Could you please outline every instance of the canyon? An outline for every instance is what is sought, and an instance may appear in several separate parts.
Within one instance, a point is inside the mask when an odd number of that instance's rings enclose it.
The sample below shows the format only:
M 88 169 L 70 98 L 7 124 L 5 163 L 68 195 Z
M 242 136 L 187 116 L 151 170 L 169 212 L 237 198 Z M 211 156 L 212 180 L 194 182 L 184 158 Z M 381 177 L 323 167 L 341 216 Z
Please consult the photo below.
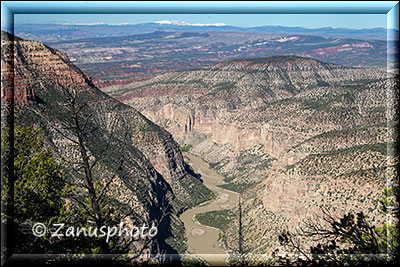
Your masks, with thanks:
M 90 158 L 98 158 L 98 165 L 94 170 L 100 181 L 107 181 L 123 157 L 124 161 L 110 188 L 111 196 L 118 204 L 119 210 L 127 219 L 127 225 L 146 223 L 159 220 L 162 214 L 168 213 L 168 217 L 160 226 L 163 230 L 157 237 L 162 249 L 171 254 L 186 252 L 183 226 L 178 216 L 184 210 L 207 200 L 211 197 L 211 191 L 204 187 L 200 180 L 186 164 L 177 144 L 169 133 L 153 123 L 133 108 L 129 107 L 106 95 L 95 87 L 89 75 L 77 68 L 64 53 L 49 47 L 39 42 L 22 39 L 2 31 L 1 79 L 2 123 L 7 113 L 6 107 L 10 97 L 14 97 L 15 104 L 14 113 L 16 124 L 22 126 L 33 126 L 42 130 L 44 134 L 44 141 L 47 147 L 51 148 L 59 159 L 66 158 L 73 160 L 80 157 L 71 140 L 75 136 L 71 128 L 72 119 L 65 105 L 69 93 L 75 92 L 79 95 L 78 102 L 87 104 L 84 115 L 88 117 L 87 125 L 91 130 L 84 136 Z M 103 147 L 109 147 L 108 151 L 103 151 Z
M 280 247 L 277 236 L 285 229 L 293 230 L 305 220 L 318 217 L 322 207 L 329 208 L 337 217 L 347 212 L 366 212 L 374 223 L 382 225 L 386 218 L 379 213 L 378 201 L 385 186 L 385 179 L 395 180 L 398 158 L 394 148 L 397 140 L 398 111 L 396 105 L 398 98 L 398 83 L 396 76 L 374 69 L 349 67 L 296 56 L 276 56 L 264 58 L 234 60 L 195 70 L 172 72 L 147 80 L 102 88 L 102 90 L 123 102 L 136 108 L 150 119 L 169 131 L 180 144 L 190 148 L 189 152 L 202 158 L 215 170 L 224 177 L 225 184 L 220 186 L 243 195 L 244 224 L 246 227 L 244 241 L 257 261 L 257 255 L 269 253 Z M 224 247 L 227 251 L 235 252 L 238 222 L 235 218 L 224 234 L 226 241 Z
M 277 236 L 285 230 L 296 231 L 306 220 L 319 218 L 323 207 L 339 217 L 347 212 L 365 212 L 374 225 L 382 226 L 387 220 L 378 207 L 387 180 L 392 181 L 397 177 L 398 154 L 396 150 L 398 139 L 398 77 L 381 69 L 388 54 L 385 41 L 256 32 L 204 32 L 160 31 L 131 36 L 55 41 L 44 43 L 22 39 L 2 31 L 1 83 L 1 103 L 15 99 L 15 123 L 24 126 L 35 126 L 44 132 L 46 146 L 54 150 L 57 157 L 74 159 L 79 156 L 66 136 L 72 136 L 70 115 L 64 105 L 67 100 L 65 92 L 77 92 L 88 107 L 86 116 L 90 117 L 87 143 L 91 157 L 100 159 L 97 172 L 102 180 L 110 176 L 122 157 L 126 160 L 111 187 L 111 196 L 130 224 L 150 223 L 168 213 L 157 240 L 167 254 L 195 252 L 190 245 L 195 243 L 190 235 L 200 235 L 209 228 L 194 223 L 190 217 L 215 208 L 226 210 L 219 203 L 222 191 L 230 196 L 229 210 L 233 215 L 219 237 L 219 241 L 205 246 L 234 255 L 237 251 L 239 223 L 243 228 L 243 243 L 249 261 L 256 264 L 264 263 L 262 256 L 278 251 L 287 253 L 280 244 Z M 238 194 L 241 199 L 242 222 L 238 219 L 239 207 L 231 201 Z M 108 152 L 101 149 L 111 137 L 112 141 Z M 211 231 L 214 239 L 220 231 Z M 313 242 L 305 240 L 303 245 L 308 246 Z M 6 112 L 2 106 L 2 122 Z

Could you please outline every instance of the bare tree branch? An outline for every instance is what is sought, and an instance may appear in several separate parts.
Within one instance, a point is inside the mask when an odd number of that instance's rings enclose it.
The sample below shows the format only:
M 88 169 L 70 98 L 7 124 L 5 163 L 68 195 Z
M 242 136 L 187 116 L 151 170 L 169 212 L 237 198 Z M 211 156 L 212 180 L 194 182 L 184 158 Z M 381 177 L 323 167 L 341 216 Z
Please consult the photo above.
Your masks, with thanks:
M 120 162 L 120 164 L 112 176 L 100 191 L 99 196 L 98 194 L 97 200 L 100 201 L 108 189 L 108 188 L 116 176 L 118 171 L 122 168 L 124 162 L 123 157 Z

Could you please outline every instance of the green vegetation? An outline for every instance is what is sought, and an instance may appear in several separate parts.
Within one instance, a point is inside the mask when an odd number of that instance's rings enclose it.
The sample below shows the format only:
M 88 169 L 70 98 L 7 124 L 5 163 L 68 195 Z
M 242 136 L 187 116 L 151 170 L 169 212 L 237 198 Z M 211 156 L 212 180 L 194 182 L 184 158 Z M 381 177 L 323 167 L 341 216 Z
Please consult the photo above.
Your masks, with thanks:
M 294 146 L 288 151 L 290 151 L 302 146 L 303 144 L 310 143 L 315 140 L 327 138 L 332 138 L 338 136 L 344 136 L 352 134 L 358 134 L 356 133 L 361 132 L 364 130 L 382 127 L 382 126 L 390 128 L 392 128 L 396 127 L 395 123 L 394 121 L 391 121 L 387 122 L 370 125 L 365 126 L 357 128 L 351 128 L 339 130 L 333 130 L 328 132 L 324 132 L 320 134 L 314 136 L 299 143 Z
M 233 175 L 229 176 L 224 176 L 223 180 L 225 183 L 229 183 L 235 180 L 237 177 Z
M 374 144 L 370 144 L 360 145 L 342 149 L 328 151 L 328 152 L 323 154 L 332 155 L 338 155 L 355 151 L 359 152 L 366 151 L 376 151 L 386 156 L 387 154 L 387 149 L 388 147 L 395 148 L 395 144 L 389 143 L 378 143 Z
M 321 101 L 314 100 L 316 101 L 308 100 L 303 100 L 302 102 L 304 106 L 305 109 L 313 109 L 319 111 L 320 111 L 324 110 L 329 109 L 329 105 L 326 104 L 328 103 L 321 103 Z
M 185 235 L 185 228 L 183 224 L 174 216 L 169 217 L 171 218 L 170 229 L 166 229 L 160 228 L 159 231 L 167 232 L 171 231 L 171 235 L 164 241 L 169 245 L 179 254 L 183 254 L 187 252 L 187 245 L 186 243 L 187 239 Z M 159 233 L 162 234 L 164 233 Z
M 236 87 L 236 84 L 232 82 L 222 82 L 220 83 L 219 83 L 215 86 L 215 90 L 220 90 L 218 91 L 224 90 L 228 90 L 232 89 Z
M 235 216 L 234 215 L 231 211 L 227 210 L 219 210 L 217 211 L 212 211 L 199 214 L 198 213 L 195 217 L 195 221 L 196 220 L 203 225 L 212 227 L 220 229 L 224 232 L 228 227 L 230 223 Z
M 198 205 L 204 202 L 212 199 L 215 198 L 215 193 L 206 187 L 204 185 L 199 179 L 189 174 L 188 174 L 181 178 L 180 180 L 181 186 L 187 190 L 189 197 L 191 198 L 186 200 L 185 204 L 189 207 L 193 207 Z
M 338 219 L 330 214 L 328 210 L 322 209 L 323 216 L 322 219 L 325 224 L 321 224 L 321 221 L 315 221 L 309 220 L 300 228 L 300 232 L 296 234 L 287 231 L 283 231 L 279 237 L 280 243 L 295 250 L 299 254 L 306 258 L 302 260 L 299 258 L 296 260 L 306 263 L 318 264 L 320 266 L 337 266 L 341 265 L 348 266 L 373 266 L 383 264 L 392 264 L 399 263 L 399 223 L 396 219 L 395 223 L 384 223 L 383 226 L 375 226 L 370 224 L 366 215 L 362 211 L 355 215 L 351 212 Z M 382 213 L 389 216 L 398 217 L 399 206 L 396 202 L 396 197 L 398 194 L 398 186 L 393 184 L 384 190 L 380 204 L 380 209 Z M 312 246 L 308 249 L 302 247 L 298 238 L 312 238 L 316 236 L 320 236 L 316 245 Z
M 365 183 L 370 183 L 376 181 L 376 172 L 382 174 L 386 172 L 392 168 L 394 169 L 397 167 L 394 165 L 389 165 L 379 168 L 372 168 L 356 170 L 353 170 L 337 176 L 336 178 L 341 179 L 349 179 L 352 177 L 353 179 L 356 178 L 358 183 L 362 184 Z
M 44 146 L 43 135 L 39 129 L 31 127 L 23 127 L 16 126 L 14 132 L 14 216 L 16 244 L 14 248 L 16 253 L 22 253 L 27 254 L 36 253 L 40 254 L 45 253 L 85 253 L 94 254 L 101 253 L 103 239 L 83 236 L 61 239 L 55 239 L 48 235 L 36 238 L 31 231 L 33 223 L 38 222 L 51 227 L 56 223 L 62 223 L 88 229 L 88 221 L 92 217 L 83 207 L 71 200 L 87 201 L 81 198 L 81 191 L 71 184 L 64 173 L 66 165 L 65 160 L 56 160 L 52 151 Z M 7 154 L 11 145 L 5 142 L 8 131 L 2 130 L 2 149 Z M 102 207 L 104 212 L 109 212 L 114 210 L 105 199 Z M 110 218 L 115 218 L 108 213 Z M 9 194 L 6 192 L 4 198 Z
M 212 87 L 212 90 L 205 95 L 209 95 L 214 96 L 224 91 L 228 91 L 233 89 L 237 87 L 235 83 L 231 82 L 221 82 Z
M 379 153 L 385 156 L 389 155 L 388 154 L 396 156 L 398 155 L 397 147 L 397 143 L 378 143 L 374 144 L 369 144 L 359 145 L 341 149 L 335 150 L 331 150 L 324 153 L 311 154 L 306 157 L 300 161 L 291 165 L 285 167 L 286 171 L 293 170 L 296 166 L 303 167 L 310 163 L 322 161 L 329 162 L 331 161 L 332 156 L 339 156 L 343 158 L 349 155 L 354 154 L 361 154 L 364 152 L 374 151 Z M 330 172 L 334 170 L 323 169 L 321 166 L 319 169 L 319 173 L 330 171 Z
M 203 259 L 199 257 L 194 255 L 186 254 L 181 258 L 182 266 L 207 266 L 207 264 L 204 259 Z
M 88 222 L 93 220 L 93 214 L 84 206 L 89 200 L 78 186 L 72 185 L 69 175 L 65 174 L 68 165 L 64 159 L 57 160 L 51 150 L 44 145 L 44 136 L 40 129 L 29 127 L 23 127 L 15 126 L 14 135 L 14 184 L 14 237 L 17 241 L 14 247 L 15 253 L 28 254 L 60 254 L 69 253 L 100 254 L 106 251 L 112 251 L 118 253 L 128 253 L 127 247 L 123 248 L 125 243 L 118 238 L 112 237 L 107 245 L 104 238 L 81 235 L 67 238 L 51 238 L 50 233 L 40 237 L 33 236 L 32 229 L 34 223 L 43 223 L 51 232 L 56 230 L 54 224 L 64 224 L 65 228 L 62 231 L 71 226 L 82 229 L 88 233 L 90 226 Z M 107 195 L 102 200 L 99 207 L 107 219 L 104 225 L 117 225 L 120 221 L 120 217 L 116 213 L 116 208 Z M 9 131 L 2 128 L 2 139 L 1 148 L 3 152 L 2 157 L 10 153 L 10 143 L 7 143 Z M 3 201 L 8 201 L 10 190 L 6 188 L 2 193 Z M 11 179 L 6 174 L 5 179 Z
M 185 152 L 189 152 L 190 150 L 193 146 L 189 144 L 183 144 L 185 145 L 181 145 L 180 148 L 180 149 L 182 153 Z
M 14 218 L 16 243 L 14 248 L 16 253 L 42 253 L 47 250 L 53 253 L 62 252 L 61 240 L 50 240 L 46 235 L 40 238 L 32 235 L 32 233 L 25 233 L 24 230 L 32 228 L 31 222 L 40 222 L 47 225 L 57 222 L 65 222 L 65 218 L 69 213 L 65 203 L 65 198 L 71 193 L 71 188 L 66 182 L 63 173 L 64 163 L 61 161 L 56 161 L 51 151 L 45 148 L 43 144 L 43 137 L 38 130 L 31 127 L 23 128 L 16 126 L 14 132 Z M 4 129 L 2 132 L 1 150 L 5 153 L 9 153 L 10 149 L 10 144 L 6 142 L 9 131 Z M 8 191 L 6 190 L 2 200 L 7 200 Z
M 218 165 L 221 163 L 218 162 L 216 163 L 209 163 L 209 168 L 214 169 L 218 169 Z
M 204 80 L 198 79 L 193 79 L 189 81 L 189 83 L 197 86 L 200 86 L 208 88 L 209 86 Z
M 396 204 L 398 207 L 398 203 L 396 203 L 396 187 L 389 187 L 385 188 L 382 194 L 382 198 L 379 201 L 380 205 L 380 209 L 383 214 L 388 214 L 386 213 L 390 212 L 390 209 L 396 207 Z
M 337 103 L 353 103 L 355 99 L 354 93 L 350 92 L 352 93 L 343 93 L 339 95 L 333 96 L 331 96 L 327 99 L 305 99 L 301 101 L 304 106 L 305 109 L 313 109 L 319 111 L 325 111 L 333 108 L 333 105 Z

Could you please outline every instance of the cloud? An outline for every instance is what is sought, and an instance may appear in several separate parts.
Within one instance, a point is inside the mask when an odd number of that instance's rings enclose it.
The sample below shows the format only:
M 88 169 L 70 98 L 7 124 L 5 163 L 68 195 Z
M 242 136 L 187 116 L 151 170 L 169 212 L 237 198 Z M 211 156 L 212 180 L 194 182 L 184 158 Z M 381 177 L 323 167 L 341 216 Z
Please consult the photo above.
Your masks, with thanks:
M 163 24 L 173 25 L 188 26 L 226 26 L 226 24 L 222 23 L 211 23 L 207 24 L 197 23 L 191 24 L 187 22 L 179 21 L 174 21 L 164 20 L 160 20 L 162 21 L 157 21 L 154 23 Z

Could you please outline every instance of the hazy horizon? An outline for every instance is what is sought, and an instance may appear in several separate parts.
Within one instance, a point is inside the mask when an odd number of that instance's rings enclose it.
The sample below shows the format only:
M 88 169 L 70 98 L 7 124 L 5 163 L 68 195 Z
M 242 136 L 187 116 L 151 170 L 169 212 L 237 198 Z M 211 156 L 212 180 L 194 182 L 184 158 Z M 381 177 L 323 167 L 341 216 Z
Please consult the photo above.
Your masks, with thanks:
M 380 27 L 379 26 L 373 27 L 358 28 L 340 27 L 325 26 L 317 27 L 293 26 L 288 26 L 280 24 L 271 24 L 252 26 L 239 26 L 228 24 L 222 22 L 212 23 L 189 23 L 185 21 L 176 21 L 162 20 L 160 21 L 155 21 L 136 23 L 123 22 L 119 23 L 89 22 L 87 23 L 81 22 L 70 23 L 66 22 L 62 23 L 54 22 L 42 22 L 38 23 L 30 22 L 18 22 L 13 25 L 30 25 L 34 24 L 41 25 L 54 25 L 77 26 L 96 26 L 100 25 L 117 26 L 132 26 L 136 25 L 153 23 L 158 24 L 165 24 L 183 26 L 207 26 L 222 27 L 226 26 L 230 27 L 243 28 L 243 29 L 260 27 L 274 27 L 297 28 L 301 28 L 313 30 L 320 29 L 328 28 L 333 29 L 361 30 L 384 29 L 388 30 L 392 29 L 399 30 L 394 28 Z M 167 21 L 170 23 L 159 23 L 161 22 L 165 22 Z
M 14 19 L 14 25 L 29 24 L 50 24 L 73 25 L 83 25 L 87 26 L 94 25 L 135 25 L 145 23 L 170 22 L 164 24 L 170 24 L 192 26 L 229 26 L 245 28 L 268 26 L 299 27 L 311 29 L 328 28 L 333 28 L 338 29 L 342 28 L 358 30 L 362 29 L 387 28 L 386 14 L 101 14 L 101 20 L 97 14 L 15 14 Z

